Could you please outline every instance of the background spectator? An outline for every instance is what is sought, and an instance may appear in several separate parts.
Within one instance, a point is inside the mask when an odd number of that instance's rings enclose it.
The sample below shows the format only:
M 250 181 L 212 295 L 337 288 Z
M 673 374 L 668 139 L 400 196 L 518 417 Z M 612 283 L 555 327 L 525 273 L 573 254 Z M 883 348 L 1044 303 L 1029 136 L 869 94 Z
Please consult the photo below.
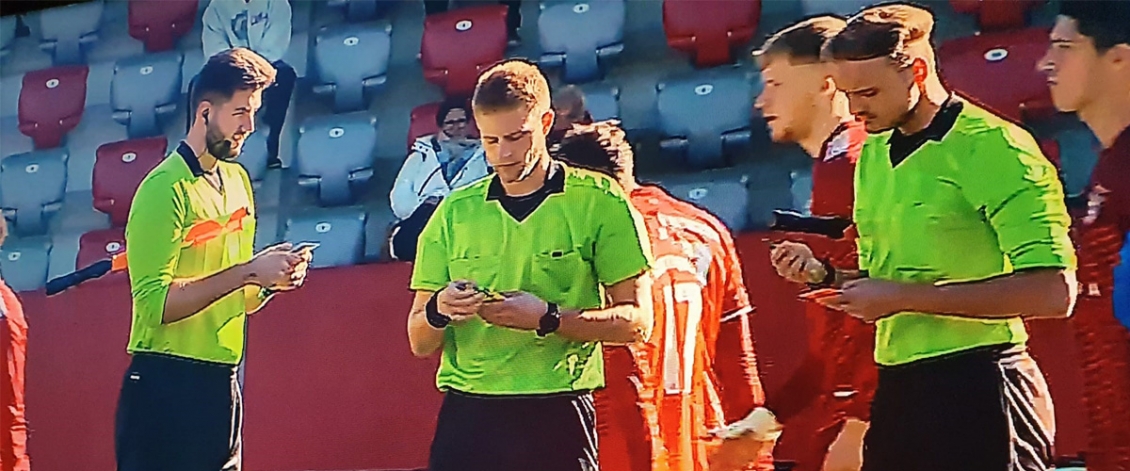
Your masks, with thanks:
M 439 130 L 436 134 L 421 137 L 416 140 L 397 177 L 390 195 L 392 210 L 399 221 L 393 231 L 392 240 L 392 255 L 399 260 L 410 260 L 414 258 L 417 237 L 441 199 L 455 189 L 475 181 L 487 175 L 489 171 L 479 139 L 471 138 L 469 124 L 470 112 L 464 100 L 448 100 L 441 105 L 436 116 L 436 123 Z
M 580 88 L 574 85 L 567 85 L 556 92 L 552 99 L 552 105 L 555 115 L 554 126 L 547 138 L 550 145 L 560 141 L 573 124 L 592 124 L 593 120 L 586 107 L 584 93 Z
M 277 72 L 275 83 L 263 92 L 263 104 L 262 113 L 263 121 L 270 129 L 267 141 L 268 163 L 269 168 L 279 168 L 282 164 L 279 155 L 279 139 L 297 76 L 294 68 L 282 60 L 289 47 L 291 36 L 291 7 L 287 0 L 212 0 L 203 14 L 203 30 L 202 37 L 204 57 L 209 57 L 221 51 L 235 47 L 243 47 L 253 50 L 272 63 Z
M 521 11 L 520 13 L 521 0 L 502 0 L 498 2 L 508 7 L 507 22 L 509 44 L 516 47 L 521 41 L 518 31 L 521 25 Z M 446 12 L 450 7 L 451 0 L 424 0 L 425 14 L 430 14 Z

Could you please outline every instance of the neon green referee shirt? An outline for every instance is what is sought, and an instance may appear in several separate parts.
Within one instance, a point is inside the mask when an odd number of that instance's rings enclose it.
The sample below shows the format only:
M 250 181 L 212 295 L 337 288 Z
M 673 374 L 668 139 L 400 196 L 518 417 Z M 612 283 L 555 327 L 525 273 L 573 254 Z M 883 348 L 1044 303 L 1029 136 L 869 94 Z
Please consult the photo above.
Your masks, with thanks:
M 243 357 L 245 338 L 246 303 L 243 289 L 234 291 L 191 317 L 168 324 L 162 323 L 165 300 L 173 280 L 204 277 L 248 261 L 252 256 L 255 227 L 255 216 L 251 183 L 244 169 L 236 163 L 219 162 L 216 168 L 223 183 L 223 192 L 218 191 L 203 178 L 203 171 L 191 148 L 184 142 L 145 177 L 135 195 L 126 228 L 126 243 L 133 309 L 132 325 L 127 349 L 130 353 L 151 352 L 232 365 L 238 364 Z
M 895 131 L 869 137 L 856 168 L 854 217 L 858 228 L 860 268 L 876 279 L 936 284 L 980 280 L 1032 268 L 1075 269 L 1076 259 L 1068 233 L 1070 221 L 1056 169 L 1043 155 L 1031 134 L 975 105 L 954 98 L 947 102 L 927 129 L 910 137 Z M 897 365 L 986 345 L 1026 343 L 1027 334 L 1021 318 L 983 320 L 916 312 L 903 312 L 877 321 L 875 360 L 882 365 Z
M 454 280 L 467 279 L 496 292 L 525 291 L 565 309 L 596 309 L 605 305 L 602 286 L 610 286 L 645 272 L 649 266 L 647 231 L 616 182 L 602 175 L 556 163 L 543 189 L 531 197 L 545 197 L 527 216 L 515 217 L 502 206 L 507 198 L 497 177 L 487 177 L 453 192 L 443 200 L 421 234 L 410 287 L 414 290 L 438 291 Z M 439 389 L 491 395 L 539 394 L 596 389 L 604 385 L 602 353 L 599 342 L 577 342 L 552 334 L 542 338 L 532 332 L 493 326 L 476 317 L 445 329 L 441 364 L 436 378 Z

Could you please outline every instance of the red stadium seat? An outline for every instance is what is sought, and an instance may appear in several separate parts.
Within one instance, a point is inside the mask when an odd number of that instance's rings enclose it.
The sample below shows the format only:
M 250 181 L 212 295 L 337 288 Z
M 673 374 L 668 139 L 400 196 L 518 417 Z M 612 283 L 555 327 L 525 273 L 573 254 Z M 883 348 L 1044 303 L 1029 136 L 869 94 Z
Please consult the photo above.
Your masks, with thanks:
M 950 0 L 951 5 L 956 12 L 976 15 L 979 26 L 983 31 L 992 31 L 1025 27 L 1027 11 L 1039 4 L 1039 0 Z
M 756 30 L 760 18 L 761 0 L 663 0 L 663 23 L 669 46 L 690 54 L 698 67 L 709 67 L 728 63 L 734 60 L 732 52 L 748 43 Z
M 80 237 L 79 248 L 76 258 L 76 269 L 80 269 L 94 263 L 111 257 L 111 256 L 126 251 L 124 228 L 112 228 L 93 231 L 84 234 Z M 109 279 L 124 276 L 124 272 L 105 276 L 101 279 Z
M 1015 120 L 1034 120 L 1054 114 L 1046 79 L 1035 67 L 1047 48 L 1049 30 L 1040 28 L 1031 28 L 1022 30 L 983 34 L 955 39 L 943 43 L 939 50 L 939 62 L 943 77 L 952 88 L 995 111 Z
M 64 136 L 78 125 L 82 118 L 86 98 L 88 67 L 84 66 L 64 66 L 28 72 L 24 75 L 18 103 L 18 119 L 20 132 L 32 138 L 35 147 L 41 149 L 60 147 Z
M 125 226 L 134 194 L 144 177 L 164 158 L 167 144 L 164 136 L 142 139 L 121 141 L 104 144 L 97 149 L 92 182 L 93 204 L 94 208 L 109 215 L 112 223 L 115 227 Z
M 421 57 L 425 78 L 443 89 L 447 96 L 469 96 L 473 91 L 480 72 L 503 59 L 507 48 L 506 5 L 486 5 L 458 9 L 426 16 L 421 45 Z
M 435 122 L 435 116 L 441 103 L 437 102 L 423 104 L 412 109 L 410 116 L 410 125 L 408 135 L 407 146 L 410 149 L 417 138 L 438 132 L 438 129 Z M 467 125 L 471 135 L 477 137 L 479 134 L 476 127 L 473 116 L 468 116 L 469 120 Z
M 196 20 L 198 9 L 198 0 L 130 0 L 128 16 L 129 32 L 130 36 L 145 43 L 145 47 L 148 52 L 155 52 L 171 50 L 176 46 L 176 42 L 193 28 Z

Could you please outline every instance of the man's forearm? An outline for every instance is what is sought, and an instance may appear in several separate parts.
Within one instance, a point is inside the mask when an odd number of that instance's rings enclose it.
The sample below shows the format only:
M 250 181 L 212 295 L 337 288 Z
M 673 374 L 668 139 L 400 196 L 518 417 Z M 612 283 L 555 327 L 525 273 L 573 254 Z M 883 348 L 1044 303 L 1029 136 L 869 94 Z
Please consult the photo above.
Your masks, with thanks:
M 444 330 L 433 327 L 427 321 L 425 310 L 414 310 L 410 313 L 408 325 L 408 330 L 410 345 L 413 355 L 420 358 L 429 356 L 442 349 L 444 338 Z
M 1074 272 L 1054 269 L 1036 269 L 982 281 L 941 285 L 909 285 L 904 296 L 905 311 L 928 312 L 969 318 L 996 319 L 1016 317 L 1035 318 L 1063 318 L 1069 316 L 1074 305 L 1078 288 Z
M 166 324 L 173 323 L 195 315 L 220 299 L 234 292 L 251 283 L 251 274 L 245 264 L 240 264 L 206 277 L 189 280 L 172 280 L 165 302 L 162 322 Z
M 584 311 L 570 310 L 562 312 L 560 327 L 556 333 L 572 340 L 590 342 L 596 341 L 612 343 L 632 343 L 640 341 L 646 341 L 650 334 L 652 323 L 652 314 L 636 304 L 621 304 L 602 309 Z

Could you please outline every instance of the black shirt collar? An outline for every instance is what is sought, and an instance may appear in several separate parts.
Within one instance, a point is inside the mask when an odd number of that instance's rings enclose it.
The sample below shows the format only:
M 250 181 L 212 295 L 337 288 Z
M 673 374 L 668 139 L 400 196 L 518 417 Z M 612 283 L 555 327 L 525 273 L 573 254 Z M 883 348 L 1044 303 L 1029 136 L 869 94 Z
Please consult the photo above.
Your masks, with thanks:
M 532 194 L 520 197 L 511 197 L 506 194 L 499 177 L 496 172 L 488 187 L 486 198 L 489 202 L 491 200 L 514 199 L 525 199 L 533 197 L 535 195 L 542 195 L 546 196 L 558 193 L 563 193 L 565 189 L 565 172 L 562 164 L 556 161 L 551 163 L 545 182 L 542 187 L 537 190 Z
M 181 141 L 177 148 L 177 153 L 181 156 L 192 173 L 196 177 L 202 177 L 205 173 L 198 158 L 192 149 L 185 141 Z
M 888 139 L 889 152 L 892 165 L 897 165 L 903 161 L 929 141 L 942 141 L 955 125 L 958 118 L 964 107 L 964 102 L 952 94 L 941 106 L 927 127 L 918 132 L 911 134 L 905 134 L 900 130 L 896 128 Z

